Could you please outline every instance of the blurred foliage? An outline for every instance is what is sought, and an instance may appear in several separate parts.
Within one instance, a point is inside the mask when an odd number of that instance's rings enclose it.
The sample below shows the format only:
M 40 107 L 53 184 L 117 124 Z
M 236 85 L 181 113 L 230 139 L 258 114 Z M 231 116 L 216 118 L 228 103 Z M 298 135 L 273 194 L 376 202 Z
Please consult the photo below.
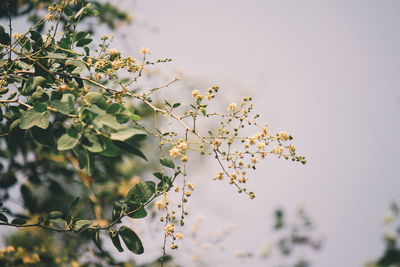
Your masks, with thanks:
M 278 241 L 273 246 L 281 258 L 287 258 L 286 262 L 292 261 L 292 263 L 285 265 L 278 264 L 281 267 L 308 267 L 312 265 L 310 259 L 305 258 L 308 253 L 304 253 L 305 251 L 312 252 L 318 252 L 322 247 L 323 243 L 321 238 L 314 237 L 315 226 L 311 218 L 303 208 L 299 208 L 292 223 L 288 218 L 283 209 L 279 209 L 275 210 L 275 219 L 274 230 L 279 236 Z M 272 250 L 264 255 L 267 258 L 269 254 L 272 254 Z M 303 253 L 296 253 L 300 251 Z
M 390 205 L 390 209 L 387 215 L 384 219 L 384 222 L 386 226 L 386 232 L 383 236 L 383 240 L 385 244 L 385 248 L 381 256 L 377 260 L 370 262 L 365 266 L 370 267 L 399 267 L 400 265 L 400 212 L 399 206 L 395 201 Z
M 76 14 L 82 6 L 91 5 L 93 11 L 82 15 L 81 21 L 85 21 L 85 24 L 81 24 L 80 27 L 85 27 L 83 30 L 93 33 L 95 32 L 95 28 L 100 24 L 104 24 L 111 29 L 114 29 L 120 25 L 126 24 L 132 22 L 131 16 L 126 12 L 120 9 L 109 1 L 93 1 L 79 0 L 75 5 L 71 5 L 71 9 Z M 48 7 L 56 2 L 52 0 L 2 0 L 0 3 L 0 18 L 7 18 L 9 14 L 12 17 L 26 17 L 31 24 L 33 25 L 39 22 L 42 17 L 47 13 Z M 44 26 L 42 25 L 37 28 L 38 32 L 43 31 Z M 62 17 L 61 22 L 65 24 L 67 23 L 67 18 Z

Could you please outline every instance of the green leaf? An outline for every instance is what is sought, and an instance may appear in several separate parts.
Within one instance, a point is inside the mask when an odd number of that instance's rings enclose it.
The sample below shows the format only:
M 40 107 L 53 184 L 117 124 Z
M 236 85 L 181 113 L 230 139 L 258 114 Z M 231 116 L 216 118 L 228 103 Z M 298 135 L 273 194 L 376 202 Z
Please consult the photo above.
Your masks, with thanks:
M 58 219 L 62 217 L 63 215 L 63 213 L 59 211 L 52 211 L 48 216 L 49 219 Z
M 161 158 L 160 161 L 161 164 L 166 167 L 174 169 L 175 167 L 175 165 L 173 161 L 169 159 L 165 158 Z
M 114 144 L 111 140 L 103 136 L 99 136 L 99 137 L 105 146 L 105 149 L 101 152 L 98 153 L 101 155 L 107 157 L 116 157 L 120 154 L 119 150 Z
M 58 53 L 48 52 L 48 57 L 55 59 L 67 59 L 67 56 L 61 53 Z
M 70 73 L 80 76 L 79 75 L 82 71 L 86 69 L 86 64 L 79 60 L 70 60 L 68 63 L 75 66 L 77 67 Z
M 119 220 L 121 215 L 122 209 L 122 208 L 119 204 L 118 202 L 114 202 L 112 213 L 112 222 L 114 222 L 118 220 L 118 222 L 122 222 Z
M 86 136 L 86 137 L 89 142 L 89 144 L 85 145 L 86 149 L 91 152 L 96 153 L 101 152 L 105 150 L 105 146 L 101 141 L 101 140 L 98 136 L 91 134 L 90 134 Z
M 101 129 L 104 125 L 105 126 L 109 127 L 115 130 L 119 130 L 124 128 L 124 126 L 117 121 L 115 117 L 109 114 L 107 114 L 105 115 L 97 116 L 94 120 L 93 122 L 95 126 L 97 129 Z
M 20 189 L 24 202 L 25 206 L 32 212 L 33 211 L 35 211 L 37 204 L 36 198 L 34 197 L 30 188 L 25 184 L 24 184 L 22 185 L 21 185 Z
M 140 182 L 130 189 L 127 195 L 127 199 L 132 202 L 146 203 L 154 194 L 155 192 L 155 183 L 150 181 L 146 181 L 144 182 Z
M 139 129 L 131 128 L 124 128 L 126 129 L 117 130 L 119 131 L 110 134 L 111 139 L 114 140 L 124 141 L 136 135 L 145 135 L 147 134 L 143 131 Z
M 0 220 L 7 223 L 8 221 L 7 217 L 2 213 L 0 213 Z
M 159 179 L 162 180 L 164 179 L 164 175 L 162 173 L 158 172 L 152 174 L 154 175 L 154 176 Z
M 140 157 L 145 160 L 147 161 L 147 159 L 143 152 L 139 150 L 139 149 L 132 145 L 125 142 L 120 141 L 116 140 L 117 141 L 113 141 L 116 147 L 120 148 L 120 149 L 133 154 Z
M 103 95 L 97 92 L 88 92 L 84 97 L 84 99 L 88 101 L 93 104 L 96 104 L 99 108 L 104 109 L 106 109 L 107 105 L 106 100 Z
M 174 103 L 172 107 L 175 108 L 179 107 L 181 104 L 182 103 L 175 103 L 175 105 Z
M 51 103 L 52 107 L 61 113 L 66 115 L 71 114 L 69 113 L 73 111 L 73 108 L 69 107 L 68 104 L 64 103 L 59 100 L 53 100 Z
M 171 183 L 170 179 L 166 179 L 161 181 L 157 184 L 157 191 L 160 192 L 164 192 L 162 191 L 168 190 L 169 187 L 172 186 L 172 181 Z
M 88 32 L 80 31 L 82 32 L 78 32 L 76 36 L 76 40 L 78 41 L 88 36 L 89 34 Z
M 4 30 L 4 28 L 0 26 L 0 43 L 5 45 L 9 45 L 10 43 L 10 38 L 9 34 L 7 34 Z
M 113 230 L 110 230 L 109 233 L 110 238 L 113 244 L 117 249 L 119 252 L 123 252 L 123 249 L 121 245 L 118 232 Z
M 80 199 L 80 197 L 76 197 L 71 203 L 69 207 L 69 210 L 71 210 L 79 203 Z
M 21 129 L 26 130 L 31 128 L 34 126 L 44 129 L 48 128 L 50 119 L 50 114 L 48 111 L 44 112 L 37 112 L 33 109 L 31 109 L 26 111 L 22 114 L 20 123 L 19 125 Z
M 74 148 L 78 143 L 81 136 L 80 135 L 80 134 L 73 136 L 69 134 L 71 133 L 66 133 L 59 138 L 57 144 L 57 149 L 60 151 L 69 150 Z
M 92 235 L 92 239 L 95 244 L 99 250 L 102 250 L 100 237 L 99 230 L 95 229 L 97 230 L 93 230 Z
M 46 79 L 44 77 L 40 76 L 29 77 L 28 79 L 24 84 L 22 89 L 21 92 L 22 95 L 27 96 L 31 95 L 35 90 L 36 92 L 37 87 L 43 83 Z
M 43 41 L 42 37 L 40 33 L 36 31 L 30 31 L 31 37 L 31 39 L 37 42 L 43 42 Z
M 34 140 L 39 143 L 45 146 L 52 147 L 56 146 L 55 145 L 55 141 L 54 139 L 53 130 L 51 126 L 50 125 L 47 129 L 43 129 L 35 126 L 30 129 L 30 132 Z
M 68 6 L 67 5 L 64 9 L 64 13 L 68 16 L 73 16 L 74 11 Z
M 131 251 L 136 254 L 142 254 L 144 251 L 144 249 L 141 241 L 135 232 L 129 228 L 125 226 L 121 226 L 118 232 L 125 244 L 127 248 Z
M 119 104 L 117 103 L 113 103 L 107 106 L 109 107 L 106 108 L 106 112 L 109 114 L 114 114 L 118 112 L 124 108 Z
M 60 218 L 56 218 L 58 219 L 50 219 L 49 221 L 53 223 L 60 224 L 64 226 L 67 226 L 67 222 L 64 220 Z
M 34 110 L 39 113 L 45 112 L 47 109 L 47 105 L 43 103 L 35 103 L 34 106 Z
M 77 47 L 82 47 L 87 45 L 93 41 L 92 39 L 88 38 L 83 38 L 85 39 L 80 39 L 76 44 Z
M 93 222 L 90 220 L 78 220 L 77 222 L 76 220 L 74 227 L 74 231 L 82 231 L 87 228 L 91 225 L 92 225 Z
M 83 7 L 75 14 L 74 19 L 78 19 L 79 17 L 80 16 L 84 14 L 85 10 L 87 10 L 90 6 L 90 4 L 88 4 Z
M 138 121 L 142 119 L 139 115 L 133 113 L 130 115 L 130 119 L 132 119 L 134 121 Z
M 17 218 L 13 220 L 12 219 L 11 224 L 19 225 L 23 225 L 27 223 L 27 221 L 25 219 Z
M 129 210 L 127 212 L 129 217 L 137 219 L 145 218 L 147 215 L 147 211 L 143 207 L 138 209 L 137 207 L 131 209 L 131 206 L 130 208 L 128 204 Z M 136 210 L 137 208 L 137 211 L 130 213 L 130 211 Z

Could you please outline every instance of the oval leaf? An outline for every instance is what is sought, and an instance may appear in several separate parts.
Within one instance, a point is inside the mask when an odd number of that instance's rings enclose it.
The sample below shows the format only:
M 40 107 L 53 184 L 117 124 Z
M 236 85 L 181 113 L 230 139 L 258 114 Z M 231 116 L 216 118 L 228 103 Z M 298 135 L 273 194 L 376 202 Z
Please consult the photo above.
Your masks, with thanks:
M 142 254 L 144 251 L 144 249 L 141 241 L 135 232 L 129 228 L 125 226 L 122 226 L 119 230 L 118 232 L 125 244 L 127 248 L 131 251 L 136 254 Z
M 0 213 L 0 220 L 7 223 L 8 221 L 7 217 L 2 213 Z
M 126 129 L 122 129 L 114 133 L 111 133 L 110 136 L 112 140 L 115 140 L 124 141 L 136 135 L 143 135 L 147 134 L 143 131 L 139 129 L 132 128 L 128 128 Z
M 44 112 L 37 112 L 33 109 L 31 109 L 24 112 L 21 117 L 20 123 L 19 125 L 21 129 L 26 130 L 31 128 L 34 126 L 44 129 L 48 128 L 50 119 L 50 114 L 48 111 Z
M 154 182 L 148 181 L 144 182 L 141 182 L 137 184 L 132 188 L 130 189 L 128 193 L 127 198 L 129 201 L 141 203 L 145 203 L 154 195 L 155 191 L 155 186 Z
M 23 219 L 17 218 L 13 220 L 12 219 L 11 223 L 17 225 L 23 225 L 27 223 L 27 221 Z
M 112 240 L 113 245 L 116 247 L 119 252 L 123 252 L 123 249 L 121 245 L 118 232 L 114 231 L 109 231 L 109 235 L 111 240 Z
M 68 150 L 73 148 L 77 145 L 79 141 L 80 135 L 79 135 L 76 137 L 71 136 L 67 133 L 66 133 L 59 138 L 57 144 L 57 149 L 60 151 Z
M 175 165 L 173 161 L 169 159 L 165 158 L 161 158 L 160 161 L 161 164 L 166 167 L 174 169 L 175 167 Z

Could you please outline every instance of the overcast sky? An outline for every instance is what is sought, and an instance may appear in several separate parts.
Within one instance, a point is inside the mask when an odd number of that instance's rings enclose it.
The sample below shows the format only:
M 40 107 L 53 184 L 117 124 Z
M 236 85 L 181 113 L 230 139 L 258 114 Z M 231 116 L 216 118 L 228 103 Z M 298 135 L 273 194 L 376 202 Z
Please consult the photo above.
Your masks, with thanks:
M 256 248 L 261 243 L 260 238 L 268 239 L 268 230 L 264 219 L 270 220 L 273 207 L 283 206 L 291 210 L 302 203 L 317 222 L 319 232 L 325 235 L 326 241 L 323 251 L 311 257 L 317 266 L 360 266 L 381 252 L 382 219 L 391 200 L 399 198 L 399 169 L 397 153 L 400 149 L 398 116 L 400 107 L 400 27 L 400 1 L 171 1 L 135 1 L 132 11 L 139 21 L 131 28 L 133 45 L 151 47 L 154 57 L 170 57 L 174 59 L 173 65 L 194 77 L 219 84 L 232 99 L 244 95 L 255 95 L 258 110 L 275 131 L 285 129 L 296 137 L 295 142 L 299 150 L 307 155 L 309 163 L 304 166 L 273 160 L 264 163 L 249 186 L 257 189 L 258 197 L 251 203 L 225 188 L 205 183 L 203 197 L 196 197 L 200 211 L 210 218 L 209 225 L 218 225 L 214 219 L 238 221 L 239 225 L 231 242 L 239 241 L 236 247 Z M 213 210 L 224 211 L 224 217 L 212 214 Z M 219 266 L 233 266 L 230 260 L 224 265 L 218 261 Z M 259 214 L 243 216 L 244 209 L 249 214 Z M 219 197 L 222 189 L 224 197 Z
M 197 179 L 210 180 L 202 184 L 193 201 L 196 211 L 205 214 L 205 224 L 211 228 L 225 221 L 236 221 L 239 226 L 230 239 L 229 247 L 255 249 L 268 238 L 272 209 L 280 205 L 292 211 L 300 204 L 305 206 L 317 223 L 319 233 L 323 233 L 327 240 L 322 251 L 310 257 L 317 266 L 358 266 L 379 255 L 383 248 L 381 240 L 383 218 L 391 201 L 399 198 L 400 187 L 398 158 L 400 129 L 399 119 L 400 103 L 400 0 L 355 0 L 337 1 L 307 0 L 299 1 L 239 0 L 219 1 L 207 0 L 197 1 L 171 0 L 165 1 L 129 1 L 125 6 L 137 18 L 137 22 L 127 30 L 132 47 L 149 46 L 155 58 L 171 57 L 175 60 L 170 66 L 183 69 L 189 76 L 214 84 L 219 84 L 229 100 L 245 95 L 256 95 L 256 104 L 259 112 L 275 132 L 284 129 L 295 136 L 295 145 L 309 159 L 306 166 L 276 160 L 264 161 L 249 186 L 256 189 L 257 197 L 253 202 L 241 197 L 226 185 L 214 185 L 204 172 Z M 240 261 L 227 260 L 216 262 L 211 266 L 241 266 Z M 251 266 L 268 266 L 265 262 L 259 261 Z

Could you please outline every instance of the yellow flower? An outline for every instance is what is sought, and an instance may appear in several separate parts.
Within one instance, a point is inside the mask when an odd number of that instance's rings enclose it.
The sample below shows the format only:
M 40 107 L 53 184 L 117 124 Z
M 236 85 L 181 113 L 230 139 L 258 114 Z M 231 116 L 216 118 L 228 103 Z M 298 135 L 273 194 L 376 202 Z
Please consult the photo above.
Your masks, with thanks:
M 255 164 L 257 163 L 259 159 L 255 157 L 251 159 L 252 163 Z
M 216 175 L 215 179 L 219 180 L 223 180 L 224 176 L 224 172 L 218 172 Z
M 214 141 L 212 143 L 213 146 L 217 148 L 221 145 L 222 141 L 221 143 L 221 140 L 216 138 L 215 140 L 214 138 Z
M 188 150 L 189 147 L 187 143 L 185 142 L 181 142 L 177 147 L 179 150 L 184 151 Z
M 215 97 L 215 95 L 213 94 L 208 94 L 207 93 L 206 98 L 209 100 Z
M 146 47 L 141 47 L 140 52 L 142 54 L 149 54 L 150 53 L 150 49 Z
M 188 160 L 188 156 L 187 155 L 183 155 L 181 158 L 182 163 L 183 162 L 187 162 Z
M 192 96 L 193 98 L 197 98 L 200 94 L 198 90 L 193 90 L 192 92 Z
M 281 147 L 277 146 L 271 151 L 271 153 L 279 155 L 282 155 L 283 151 L 283 149 Z
M 19 39 L 22 35 L 18 33 L 13 33 L 12 36 L 12 38 L 17 39 Z
M 184 235 L 181 233 L 177 233 L 176 232 L 175 237 L 180 240 L 183 239 Z
M 132 63 L 136 63 L 136 59 L 131 57 L 129 57 L 127 58 L 128 62 Z
M 108 53 L 110 56 L 117 55 L 121 53 L 117 50 L 118 49 L 113 48 L 109 50 Z
M 280 131 L 278 134 L 278 138 L 284 141 L 290 140 L 289 139 L 289 134 L 288 136 L 287 132 L 283 131 Z
M 261 142 L 257 143 L 257 148 L 260 149 L 265 149 L 266 145 L 264 144 L 266 143 Z
M 165 206 L 166 206 L 164 202 L 160 201 L 156 201 L 154 205 L 155 205 L 156 208 L 160 210 L 165 208 Z
M 227 106 L 227 110 L 230 111 L 234 111 L 237 107 L 236 103 L 231 103 Z
M 122 61 L 118 61 L 120 60 L 116 61 L 113 61 L 111 64 L 114 69 L 118 69 L 121 68 L 122 64 Z
M 193 191 L 195 187 L 193 183 L 190 182 L 187 184 L 189 189 Z
M 178 157 L 180 155 L 180 151 L 177 147 L 173 147 L 169 152 L 170 156 L 174 158 Z
M 242 177 L 238 179 L 238 182 L 241 183 L 246 183 L 246 181 L 247 181 L 245 177 Z
M 174 234 L 175 226 L 172 224 L 167 224 L 164 228 L 164 232 L 166 236 L 172 236 L 173 232 Z
M 254 145 L 255 143 L 255 138 L 254 137 L 250 137 L 249 136 L 248 141 L 250 145 Z
M 53 14 L 49 13 L 45 16 L 45 20 L 49 21 L 53 20 L 55 16 Z
M 97 61 L 95 65 L 95 66 L 100 68 L 104 67 L 106 63 L 104 61 L 100 60 L 101 61 Z

